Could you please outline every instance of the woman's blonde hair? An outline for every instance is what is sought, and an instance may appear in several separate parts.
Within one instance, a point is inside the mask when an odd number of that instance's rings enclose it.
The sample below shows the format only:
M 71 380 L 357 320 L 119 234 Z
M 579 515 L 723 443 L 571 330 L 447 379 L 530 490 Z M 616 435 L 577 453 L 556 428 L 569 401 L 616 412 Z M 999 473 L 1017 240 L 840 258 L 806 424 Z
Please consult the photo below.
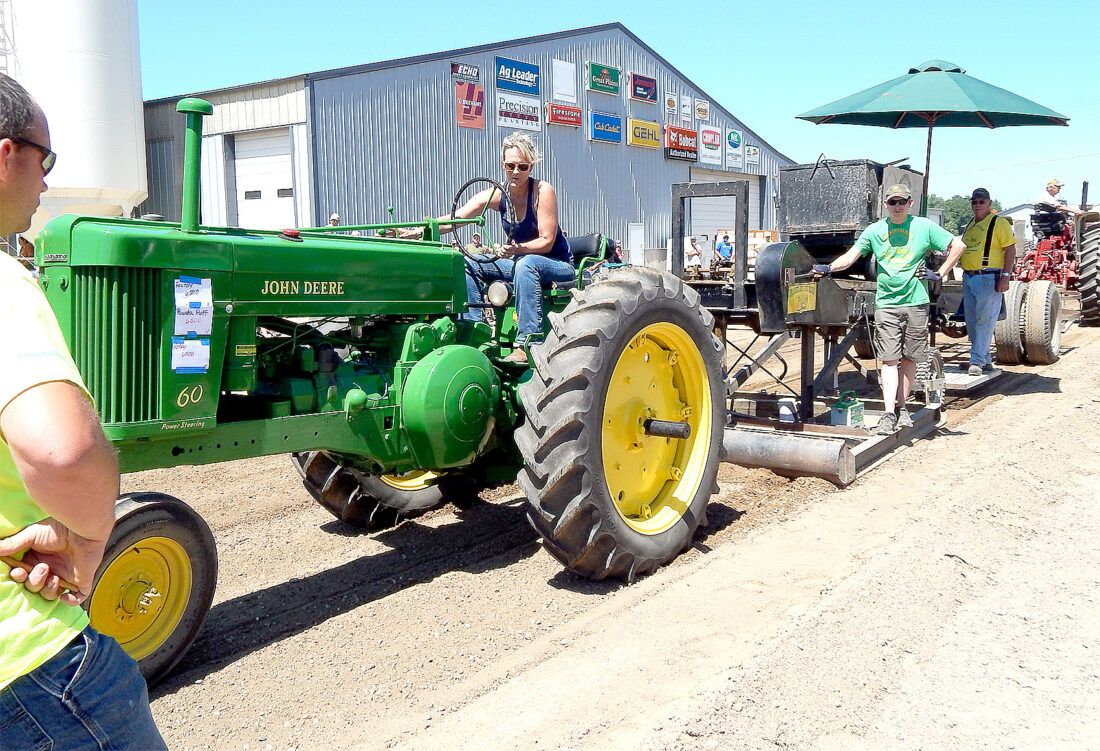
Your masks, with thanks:
M 538 148 L 530 137 L 525 134 L 518 132 L 514 132 L 503 140 L 501 147 L 501 158 L 503 163 L 505 152 L 510 148 L 514 148 L 520 151 L 528 162 L 533 166 L 537 164 L 542 160 L 542 156 Z

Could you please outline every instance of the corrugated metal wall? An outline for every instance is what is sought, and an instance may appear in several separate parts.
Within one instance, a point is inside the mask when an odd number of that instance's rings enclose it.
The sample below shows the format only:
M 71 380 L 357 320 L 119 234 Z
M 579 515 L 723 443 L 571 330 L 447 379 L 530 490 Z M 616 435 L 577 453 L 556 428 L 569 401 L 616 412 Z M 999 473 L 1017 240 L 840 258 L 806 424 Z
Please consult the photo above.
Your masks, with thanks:
M 337 211 L 347 224 L 385 221 L 387 207 L 394 206 L 397 218 L 412 219 L 449 211 L 454 190 L 473 175 L 501 179 L 498 146 L 512 128 L 497 128 L 493 101 L 495 92 L 494 57 L 498 55 L 540 65 L 542 103 L 550 101 L 553 58 L 575 63 L 579 100 L 587 121 L 588 108 L 624 116 L 640 118 L 653 121 L 664 121 L 663 95 L 667 92 L 706 98 L 621 30 L 609 29 L 511 46 L 359 72 L 346 71 L 309 77 L 317 217 Z M 546 162 L 535 169 L 535 176 L 549 180 L 558 190 L 562 227 L 573 236 L 600 230 L 625 241 L 628 222 L 644 223 L 647 247 L 664 247 L 671 228 L 670 184 L 688 181 L 691 163 L 664 159 L 663 151 L 626 146 L 602 144 L 586 140 L 586 129 L 544 124 L 536 139 L 546 154 Z M 449 61 L 478 64 L 486 91 L 486 129 L 459 128 L 455 122 L 455 99 Z M 760 147 L 760 163 L 741 170 L 766 176 L 761 186 L 763 228 L 774 226 L 773 181 L 779 165 L 789 163 L 711 101 L 711 126 L 743 129 L 746 144 Z M 623 69 L 622 93 L 616 97 L 584 90 L 584 67 L 589 60 Z M 656 105 L 628 99 L 630 71 L 657 78 L 659 99 Z M 489 233 L 499 235 L 499 222 L 492 222 Z

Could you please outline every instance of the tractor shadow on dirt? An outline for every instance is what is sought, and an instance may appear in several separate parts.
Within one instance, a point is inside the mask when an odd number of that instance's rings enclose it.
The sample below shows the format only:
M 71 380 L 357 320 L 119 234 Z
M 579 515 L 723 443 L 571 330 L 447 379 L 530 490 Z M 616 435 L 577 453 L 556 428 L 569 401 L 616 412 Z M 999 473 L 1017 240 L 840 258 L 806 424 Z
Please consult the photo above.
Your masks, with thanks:
M 540 552 L 536 533 L 527 521 L 523 501 L 488 502 L 463 499 L 454 510 L 455 521 L 435 527 L 409 520 L 389 530 L 371 534 L 372 538 L 392 547 L 386 552 L 357 559 L 299 579 L 293 579 L 217 604 L 211 610 L 198 637 L 173 674 L 150 691 L 153 698 L 171 694 L 183 686 L 203 678 L 253 652 L 386 596 L 457 570 L 475 574 L 506 567 Z M 355 536 L 369 534 L 335 521 L 322 527 L 331 533 Z

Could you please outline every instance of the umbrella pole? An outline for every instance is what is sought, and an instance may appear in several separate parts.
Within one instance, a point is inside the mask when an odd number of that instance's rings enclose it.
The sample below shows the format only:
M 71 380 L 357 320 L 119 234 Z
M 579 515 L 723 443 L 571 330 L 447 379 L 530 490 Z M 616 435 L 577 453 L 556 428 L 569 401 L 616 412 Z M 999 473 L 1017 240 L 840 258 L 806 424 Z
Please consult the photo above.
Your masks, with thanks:
M 924 179 L 924 189 L 922 195 L 920 210 L 920 216 L 927 216 L 927 211 L 929 194 L 930 160 L 933 126 L 934 128 L 935 115 L 930 115 L 929 120 L 928 133 L 926 149 L 926 165 Z

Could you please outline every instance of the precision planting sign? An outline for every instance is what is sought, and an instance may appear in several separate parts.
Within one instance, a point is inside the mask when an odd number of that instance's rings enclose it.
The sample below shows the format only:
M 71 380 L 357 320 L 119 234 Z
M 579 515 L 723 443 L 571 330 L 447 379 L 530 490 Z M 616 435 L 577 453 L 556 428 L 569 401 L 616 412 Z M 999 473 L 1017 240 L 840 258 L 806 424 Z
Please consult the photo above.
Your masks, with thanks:
M 470 82 L 456 81 L 455 87 L 456 121 L 458 127 L 480 129 L 484 129 L 484 88 L 479 84 Z
M 581 108 L 576 106 L 559 104 L 551 102 L 547 106 L 547 123 L 575 127 L 581 127 L 583 123 L 583 117 Z
M 660 137 L 660 123 L 632 118 L 628 118 L 627 124 L 628 130 L 628 145 L 656 149 L 660 148 L 661 144 Z
M 610 143 L 622 143 L 622 117 L 618 115 L 589 111 L 589 140 Z
M 695 162 L 698 149 L 698 138 L 696 130 L 669 125 L 665 125 L 665 158 Z
M 498 92 L 496 98 L 497 125 L 501 127 L 509 127 L 535 131 L 541 130 L 541 104 L 539 99 Z
M 631 80 L 630 98 L 639 101 L 656 104 L 657 100 L 657 82 L 655 78 L 644 76 L 637 73 L 631 73 L 630 82 Z
M 591 91 L 595 91 L 618 96 L 620 92 L 621 78 L 621 69 L 611 66 L 604 65 L 599 63 L 588 62 L 587 88 Z
M 700 147 L 699 154 L 699 162 L 703 164 L 721 166 L 723 162 L 723 134 L 720 129 L 710 126 L 700 126 L 698 134 Z
M 496 56 L 496 86 L 498 90 L 512 91 L 537 97 L 540 93 L 539 66 L 524 62 Z

